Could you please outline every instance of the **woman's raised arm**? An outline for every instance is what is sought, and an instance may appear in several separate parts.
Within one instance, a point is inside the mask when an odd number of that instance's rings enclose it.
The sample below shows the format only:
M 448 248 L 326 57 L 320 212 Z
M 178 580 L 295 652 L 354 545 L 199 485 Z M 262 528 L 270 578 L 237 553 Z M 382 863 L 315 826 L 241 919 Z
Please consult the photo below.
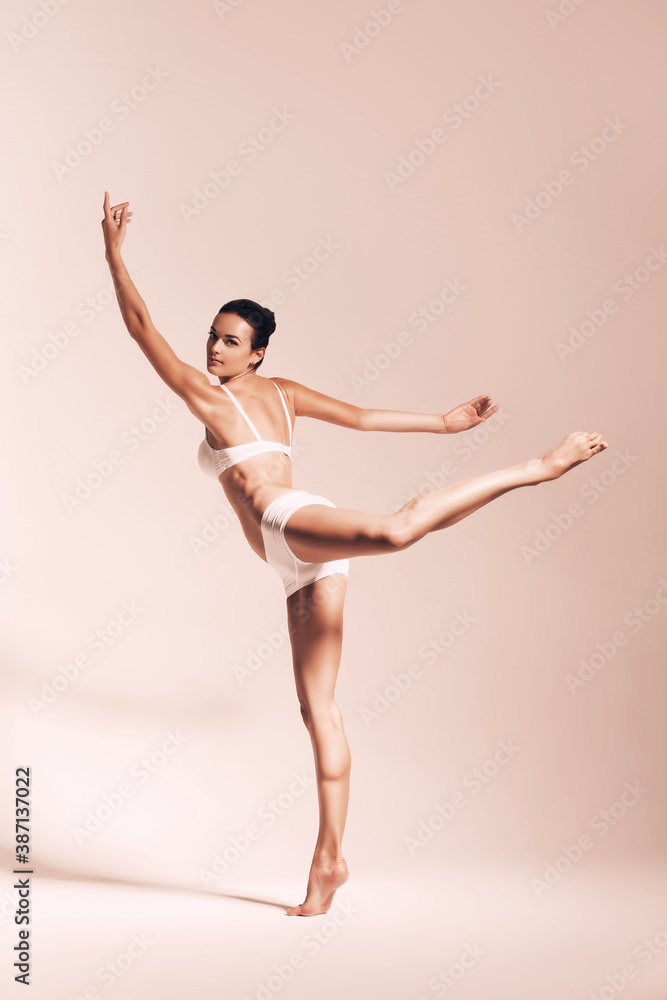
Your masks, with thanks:
M 291 393 L 296 416 L 309 416 L 352 429 L 364 431 L 455 433 L 471 428 L 484 421 L 499 409 L 498 405 L 491 407 L 491 396 L 482 395 L 456 407 L 445 414 L 426 414 L 408 411 L 362 408 L 316 391 L 292 380 L 280 379 L 286 390 Z
M 204 373 L 182 361 L 153 324 L 147 306 L 136 288 L 122 259 L 120 251 L 132 214 L 128 209 L 129 201 L 112 207 L 109 203 L 109 194 L 105 191 L 103 229 L 105 244 L 105 258 L 109 266 L 122 316 L 131 338 L 135 340 L 158 374 L 169 387 L 186 402 L 190 409 L 202 420 L 210 400 L 210 382 Z

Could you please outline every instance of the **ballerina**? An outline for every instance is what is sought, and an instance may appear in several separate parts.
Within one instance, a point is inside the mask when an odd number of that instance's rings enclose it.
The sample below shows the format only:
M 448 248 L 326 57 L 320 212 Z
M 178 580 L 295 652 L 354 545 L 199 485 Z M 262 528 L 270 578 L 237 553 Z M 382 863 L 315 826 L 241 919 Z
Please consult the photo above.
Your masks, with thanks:
M 303 903 L 285 909 L 288 915 L 308 916 L 328 912 L 337 889 L 349 878 L 341 846 L 348 806 L 351 757 L 335 692 L 342 646 L 343 610 L 351 557 L 400 552 L 430 533 L 449 527 L 510 490 L 554 480 L 609 446 L 600 433 L 573 431 L 543 454 L 509 467 L 420 493 L 392 514 L 336 507 L 329 499 L 291 486 L 291 432 L 296 416 L 309 416 L 355 430 L 453 434 L 482 424 L 500 408 L 483 394 L 442 414 L 366 409 L 323 394 L 287 378 L 265 378 L 257 374 L 276 324 L 273 312 L 250 299 L 233 299 L 220 308 L 206 334 L 206 366 L 216 385 L 200 370 L 182 361 L 154 326 L 149 313 L 128 272 L 120 252 L 132 215 L 127 201 L 112 207 L 105 191 L 103 228 L 105 251 L 122 317 L 128 331 L 159 375 L 205 427 L 198 455 L 201 469 L 217 479 L 239 519 L 244 534 L 254 552 L 277 571 L 284 586 L 296 692 L 314 754 L 319 812 L 319 829 Z

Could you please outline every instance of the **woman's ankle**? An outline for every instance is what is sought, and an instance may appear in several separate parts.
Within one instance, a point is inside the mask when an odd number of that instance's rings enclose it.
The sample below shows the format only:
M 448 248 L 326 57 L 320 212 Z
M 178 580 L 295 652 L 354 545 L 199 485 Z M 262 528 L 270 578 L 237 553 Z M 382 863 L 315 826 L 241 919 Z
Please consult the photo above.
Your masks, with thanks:
M 347 864 L 340 849 L 336 850 L 326 849 L 328 850 L 316 848 L 313 857 L 313 862 L 318 865 L 328 866 L 332 867 Z

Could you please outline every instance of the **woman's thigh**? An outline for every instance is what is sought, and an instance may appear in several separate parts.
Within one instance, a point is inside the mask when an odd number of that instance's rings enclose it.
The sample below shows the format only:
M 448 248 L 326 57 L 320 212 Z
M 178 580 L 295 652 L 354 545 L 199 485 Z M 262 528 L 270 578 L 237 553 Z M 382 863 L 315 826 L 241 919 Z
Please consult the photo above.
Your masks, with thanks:
M 377 514 L 354 509 L 331 507 L 321 504 L 310 504 L 299 509 L 290 516 L 284 529 L 285 540 L 294 554 L 303 561 L 317 563 L 356 556 L 368 555 L 394 551 L 400 547 L 401 540 L 398 536 L 401 529 L 397 520 L 393 514 Z
M 336 573 L 309 584 L 292 594 L 287 600 L 288 620 L 297 695 L 302 708 L 311 712 L 319 706 L 326 707 L 331 705 L 341 657 L 343 630 L 343 611 L 348 581 L 345 575 Z

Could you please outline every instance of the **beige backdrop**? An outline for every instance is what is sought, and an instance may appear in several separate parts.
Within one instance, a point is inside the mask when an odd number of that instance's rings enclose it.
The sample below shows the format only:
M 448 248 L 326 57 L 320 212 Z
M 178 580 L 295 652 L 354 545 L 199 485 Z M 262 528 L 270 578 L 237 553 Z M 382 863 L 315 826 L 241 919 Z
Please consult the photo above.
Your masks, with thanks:
M 89 2 L 14 0 L 3 7 L 4 195 L 0 219 L 3 284 L 2 705 L 3 878 L 0 929 L 3 992 L 23 996 L 15 982 L 14 793 L 16 767 L 32 768 L 32 998 L 199 998 L 424 997 L 491 998 L 637 997 L 663 1000 L 667 984 L 664 740 L 664 643 L 667 597 L 664 503 L 664 328 L 667 251 L 664 100 L 667 11 L 659 0 L 343 1 Z M 316 421 L 296 423 L 294 483 L 347 507 L 391 511 L 417 492 L 536 456 L 573 429 L 601 431 L 610 448 L 556 482 L 506 495 L 457 525 L 393 556 L 352 559 L 338 695 L 352 751 L 352 793 L 344 847 L 352 875 L 328 917 L 286 921 L 280 907 L 302 901 L 317 823 L 311 748 L 294 692 L 281 581 L 249 548 L 220 488 L 195 463 L 202 427 L 158 378 L 125 331 L 110 285 L 100 226 L 104 190 L 133 209 L 123 256 L 156 324 L 182 358 L 203 369 L 207 327 L 223 301 L 255 297 L 276 310 L 277 326 L 261 374 L 288 377 L 360 406 L 441 412 L 484 392 L 501 408 L 488 425 L 456 437 L 352 432 Z

